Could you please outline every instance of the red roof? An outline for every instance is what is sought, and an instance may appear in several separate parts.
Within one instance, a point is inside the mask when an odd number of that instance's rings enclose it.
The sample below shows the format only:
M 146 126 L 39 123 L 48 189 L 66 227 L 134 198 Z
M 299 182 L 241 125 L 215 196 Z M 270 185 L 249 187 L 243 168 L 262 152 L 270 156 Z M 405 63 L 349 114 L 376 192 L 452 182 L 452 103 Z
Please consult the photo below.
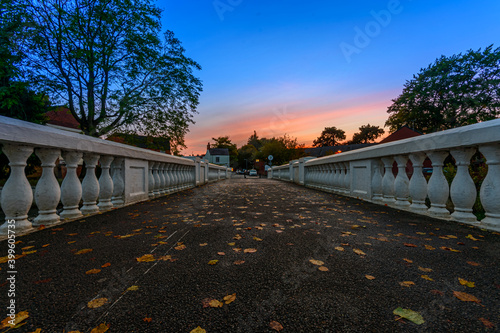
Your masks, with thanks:
M 48 124 L 50 124 L 64 127 L 76 129 L 80 129 L 80 125 L 78 121 L 74 118 L 69 109 L 65 107 L 59 107 L 46 113 L 49 118 Z
M 405 125 L 378 143 L 381 143 L 379 144 L 405 139 L 422 135 L 422 134 L 410 128 L 406 125 Z

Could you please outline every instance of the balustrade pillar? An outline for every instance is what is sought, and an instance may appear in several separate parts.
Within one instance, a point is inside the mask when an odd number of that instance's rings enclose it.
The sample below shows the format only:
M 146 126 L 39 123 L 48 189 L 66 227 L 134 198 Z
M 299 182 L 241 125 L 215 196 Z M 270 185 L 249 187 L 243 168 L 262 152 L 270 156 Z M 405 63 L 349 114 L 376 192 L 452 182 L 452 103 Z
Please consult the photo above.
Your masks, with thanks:
M 165 168 L 166 164 L 164 163 L 160 163 L 158 169 L 158 173 L 160 181 L 159 191 L 160 195 L 165 195 L 166 193 L 166 185 L 165 172 Z
M 173 192 L 177 192 L 179 189 L 179 179 L 178 170 L 178 166 L 177 164 L 173 164 L 172 166 L 172 170 L 173 184 L 172 182 L 173 187 L 172 188 Z
M 345 166 L 344 183 L 344 193 L 348 195 L 352 194 L 351 193 L 350 188 L 350 163 L 348 162 L 343 162 L 343 163 Z
M 372 200 L 375 201 L 381 201 L 383 200 L 383 196 L 382 181 L 383 180 L 382 169 L 383 167 L 380 161 L 380 160 L 377 159 L 372 161 L 373 168 L 372 185 Z
M 486 163 L 488 166 L 488 173 L 481 186 L 480 194 L 481 202 L 485 210 L 486 216 L 480 223 L 481 226 L 495 231 L 500 232 L 500 155 L 500 144 L 493 145 L 481 146 L 479 149 L 486 159 Z
M 122 174 L 122 165 L 124 161 L 124 158 L 118 157 L 113 160 L 112 166 L 112 171 L 113 192 L 111 202 L 114 207 L 122 207 L 124 204 L 124 191 L 125 187 L 124 180 Z
M 406 167 L 408 160 L 408 155 L 396 155 L 395 158 L 398 168 L 398 173 L 394 183 L 394 189 L 396 200 L 396 205 L 403 208 L 410 206 L 409 197 L 409 179 L 406 172 Z
M 61 192 L 59 185 L 54 173 L 55 164 L 62 152 L 58 149 L 52 149 L 42 148 L 40 149 L 36 149 L 35 152 L 41 162 L 42 171 L 42 175 L 36 186 L 35 193 L 35 200 L 38 210 L 38 215 L 33 222 L 33 226 L 46 226 L 60 222 L 60 218 L 57 214 L 57 206 L 60 200 Z
M 456 161 L 457 171 L 455 178 L 454 178 L 450 188 L 450 195 L 454 205 L 454 212 L 451 216 L 454 220 L 465 223 L 471 224 L 475 224 L 479 223 L 476 217 L 472 212 L 472 208 L 477 198 L 477 193 L 475 185 L 469 173 L 470 160 L 477 150 L 474 148 L 467 148 L 465 149 L 454 149 L 450 152 Z
M 426 212 L 428 208 L 425 203 L 425 200 L 427 196 L 427 182 L 424 176 L 422 171 L 423 163 L 427 156 L 423 153 L 412 153 L 409 157 L 412 163 L 413 167 L 413 173 L 409 183 L 409 187 L 410 195 L 412 202 L 410 206 L 410 210 L 417 213 L 421 213 Z
M 392 204 L 395 203 L 394 192 L 394 188 L 395 178 L 392 170 L 393 168 L 393 164 L 394 160 L 392 156 L 384 157 L 383 156 L 382 160 L 385 170 L 382 182 L 383 196 L 383 201 L 388 204 Z
M 27 179 L 24 171 L 27 164 L 27 160 L 33 151 L 33 147 L 18 145 L 4 144 L 2 150 L 9 159 L 10 173 L 9 177 L 2 190 L 1 195 L 1 203 L 2 209 L 5 215 L 5 223 L 0 226 L 0 235 L 4 236 L 8 236 L 8 230 L 14 231 L 16 235 L 22 232 L 32 229 L 32 224 L 28 220 L 28 212 L 31 206 L 33 199 L 33 194 L 32 189 Z M 15 220 L 15 229 L 11 228 L 8 221 Z
M 99 180 L 99 202 L 98 206 L 100 211 L 110 211 L 113 207 L 112 201 L 113 190 L 114 184 L 109 172 L 111 164 L 114 159 L 114 156 L 105 155 L 107 156 L 101 156 L 100 160 L 101 170 L 101 174 Z
M 154 197 L 159 197 L 160 195 L 159 189 L 160 187 L 160 183 L 159 170 L 158 170 L 160 162 L 154 162 L 153 165 L 153 169 L 154 185 L 154 189 L 153 193 Z
M 331 164 L 327 164 L 328 173 L 327 174 L 326 183 L 327 189 L 329 192 L 333 192 L 334 190 L 334 182 L 335 170 L 332 162 Z
M 84 215 L 93 214 L 99 212 L 99 208 L 96 203 L 98 198 L 100 189 L 98 180 L 95 173 L 95 169 L 100 156 L 96 154 L 88 153 L 84 153 L 84 160 L 86 167 L 86 173 L 84 178 L 82 182 L 82 193 L 83 205 L 81 211 Z
M 341 187 L 340 183 L 341 175 L 341 168 L 339 163 L 335 163 L 334 166 L 335 170 L 334 181 L 334 192 L 336 193 L 340 193 Z
M 432 162 L 433 172 L 428 184 L 428 196 L 431 202 L 431 206 L 428 211 L 430 215 L 443 218 L 446 218 L 450 216 L 449 212 L 446 208 L 446 204 L 449 197 L 449 187 L 448 182 L 443 173 L 443 167 L 444 161 L 449 154 L 447 151 L 434 151 L 427 154 L 431 161 Z
M 61 201 L 63 205 L 63 210 L 60 215 L 61 218 L 66 219 L 73 219 L 83 216 L 79 208 L 79 204 L 82 197 L 82 184 L 81 184 L 77 174 L 78 163 L 81 159 L 83 154 L 75 151 L 64 151 L 62 156 L 66 164 L 66 174 L 61 186 Z
M 148 195 L 149 199 L 153 199 L 155 195 L 154 196 L 155 185 L 155 181 L 153 173 L 153 166 L 155 162 L 151 161 L 148 161 Z

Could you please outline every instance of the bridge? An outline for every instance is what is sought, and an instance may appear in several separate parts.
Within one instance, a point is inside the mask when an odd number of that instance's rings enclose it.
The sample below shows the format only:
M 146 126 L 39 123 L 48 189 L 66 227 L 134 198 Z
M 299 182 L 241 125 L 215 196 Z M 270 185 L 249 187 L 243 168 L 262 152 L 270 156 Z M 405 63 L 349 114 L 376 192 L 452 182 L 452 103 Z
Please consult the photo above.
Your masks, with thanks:
M 498 257 L 500 246 L 498 230 L 499 120 L 420 138 L 418 142 L 406 141 L 320 159 L 304 159 L 273 168 L 268 179 L 232 177 L 226 168 L 99 140 L 5 118 L 0 118 L 0 143 L 10 162 L 11 174 L 2 191 L 1 206 L 6 218 L 1 230 L 0 268 L 10 279 L 1 284 L 2 293 L 15 302 L 17 332 L 92 332 L 203 332 L 218 332 L 461 331 L 480 331 L 497 328 L 500 323 L 498 311 L 500 280 Z M 479 194 L 485 210 L 485 219 L 471 218 L 471 188 L 464 168 L 477 149 L 483 153 L 489 169 Z M 410 179 L 404 171 L 408 161 L 424 154 L 432 159 L 433 173 L 425 188 L 416 186 L 415 170 Z M 451 153 L 459 166 L 451 187 L 436 184 L 442 177 L 442 163 L 436 152 Z M 34 152 L 42 160 L 43 173 L 33 191 L 23 171 L 28 157 Z M 55 161 L 62 155 L 68 171 L 61 186 L 54 175 Z M 77 176 L 77 164 L 83 157 L 87 170 L 82 183 Z M 10 243 L 15 252 L 13 265 L 8 259 Z M 15 243 L 9 240 L 10 229 L 15 231 Z M 101 172 L 98 180 L 95 170 L 99 160 Z M 395 177 L 392 169 L 395 160 L 399 169 Z M 448 190 L 447 201 L 437 200 Z M 418 170 L 420 162 L 413 162 L 413 169 Z

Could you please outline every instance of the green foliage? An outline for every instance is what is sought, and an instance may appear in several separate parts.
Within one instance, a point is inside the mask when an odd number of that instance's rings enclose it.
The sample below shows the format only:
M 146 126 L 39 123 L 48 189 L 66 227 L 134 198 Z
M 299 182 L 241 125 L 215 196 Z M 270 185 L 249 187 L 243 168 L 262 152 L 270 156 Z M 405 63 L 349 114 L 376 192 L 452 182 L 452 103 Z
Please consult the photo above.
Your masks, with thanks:
M 231 166 L 236 166 L 238 162 L 238 152 L 237 145 L 231 142 L 229 136 L 223 136 L 216 138 L 212 138 L 212 139 L 215 143 L 211 144 L 211 148 L 224 148 L 228 149 L 230 158 L 230 162 Z
M 264 138 L 260 141 L 264 144 L 256 155 L 256 158 L 266 161 L 269 155 L 273 155 L 272 165 L 281 165 L 295 159 L 305 156 L 304 148 L 304 144 L 298 144 L 297 138 L 293 138 L 285 133 L 282 137 L 268 139 Z
M 43 1 L 29 0 L 27 11 L 32 26 L 36 27 L 36 33 L 30 44 L 29 68 L 37 75 L 39 83 L 49 88 L 58 103 L 67 105 L 75 119 L 81 124 L 82 131 L 88 135 L 99 136 L 112 132 L 137 133 L 148 136 L 169 138 L 174 152 L 180 147 L 185 147 L 184 138 L 197 107 L 202 85 L 200 80 L 193 75 L 193 70 L 202 69 L 196 62 L 184 55 L 185 51 L 172 32 L 161 33 L 161 10 L 150 0 L 92 0 L 70 1 L 48 0 Z
M 251 144 L 247 144 L 238 149 L 238 168 L 242 169 L 246 169 L 252 166 L 253 165 L 257 155 L 259 151 L 258 151 L 256 147 Z
M 395 99 L 387 111 L 390 115 L 385 125 L 393 132 L 402 126 L 407 125 L 425 134 L 436 131 L 448 129 L 497 118 L 500 113 L 500 48 L 494 49 L 492 45 L 483 50 L 476 51 L 470 50 L 466 53 L 447 57 L 443 56 L 414 76 L 412 80 L 406 82 L 402 94 Z
M 346 139 L 345 132 L 342 130 L 335 127 L 325 127 L 321 134 L 317 139 L 313 141 L 313 146 L 316 147 L 333 146 L 338 145 L 340 144 L 340 140 L 344 140 Z
M 385 133 L 383 129 L 378 126 L 371 126 L 369 123 L 368 125 L 364 125 L 360 127 L 359 128 L 359 132 L 355 133 L 353 136 L 352 140 L 347 143 L 349 144 L 363 144 L 373 142 L 379 137 Z
M 255 130 L 254 131 L 254 132 L 249 138 L 247 142 L 248 145 L 253 145 L 257 150 L 261 148 L 263 144 L 259 138 Z

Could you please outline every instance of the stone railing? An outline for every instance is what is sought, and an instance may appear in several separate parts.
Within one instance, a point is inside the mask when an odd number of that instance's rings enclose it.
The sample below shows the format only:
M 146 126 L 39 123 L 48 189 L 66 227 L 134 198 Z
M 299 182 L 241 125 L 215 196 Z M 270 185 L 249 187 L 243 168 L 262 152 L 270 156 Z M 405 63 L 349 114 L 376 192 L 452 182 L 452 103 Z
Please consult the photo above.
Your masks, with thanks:
M 0 238 L 4 238 L 8 232 L 7 220 L 15 220 L 16 235 L 26 233 L 42 226 L 46 227 L 82 217 L 86 215 L 107 211 L 122 206 L 188 189 L 214 181 L 227 178 L 228 174 L 227 168 L 210 164 L 199 159 L 195 161 L 87 136 L 71 132 L 0 116 L 0 140 L 2 151 L 9 159 L 10 175 L 1 191 L 0 205 L 5 215 L 6 222 L 0 226 Z M 34 152 L 41 163 L 42 173 L 36 185 L 34 192 L 25 174 L 26 161 Z M 60 186 L 55 176 L 54 169 L 61 156 L 65 162 L 66 174 Z M 32 221 L 28 220 L 28 213 L 33 203 L 33 197 L 37 208 L 36 218 Z M 77 171 L 81 164 L 82 158 L 85 163 L 85 177 L 81 183 Z M 100 178 L 96 177 L 96 167 L 99 163 L 101 170 Z M 56 208 L 62 202 L 62 210 Z
M 370 147 L 321 158 L 303 158 L 283 166 L 273 167 L 268 174 L 269 178 L 290 181 L 316 189 L 353 197 L 443 219 L 447 219 L 479 226 L 491 230 L 500 231 L 500 119 L 490 121 Z M 487 173 L 480 188 L 480 201 L 485 212 L 485 218 L 479 222 L 472 209 L 478 194 L 469 170 L 471 159 L 478 150 L 484 158 L 481 163 L 487 165 Z M 456 173 L 450 186 L 443 172 L 444 162 L 451 155 L 455 161 Z M 432 174 L 428 182 L 422 171 L 426 158 L 430 159 Z M 397 164 L 397 172 L 393 172 L 393 164 Z M 408 166 L 414 171 L 409 177 Z

